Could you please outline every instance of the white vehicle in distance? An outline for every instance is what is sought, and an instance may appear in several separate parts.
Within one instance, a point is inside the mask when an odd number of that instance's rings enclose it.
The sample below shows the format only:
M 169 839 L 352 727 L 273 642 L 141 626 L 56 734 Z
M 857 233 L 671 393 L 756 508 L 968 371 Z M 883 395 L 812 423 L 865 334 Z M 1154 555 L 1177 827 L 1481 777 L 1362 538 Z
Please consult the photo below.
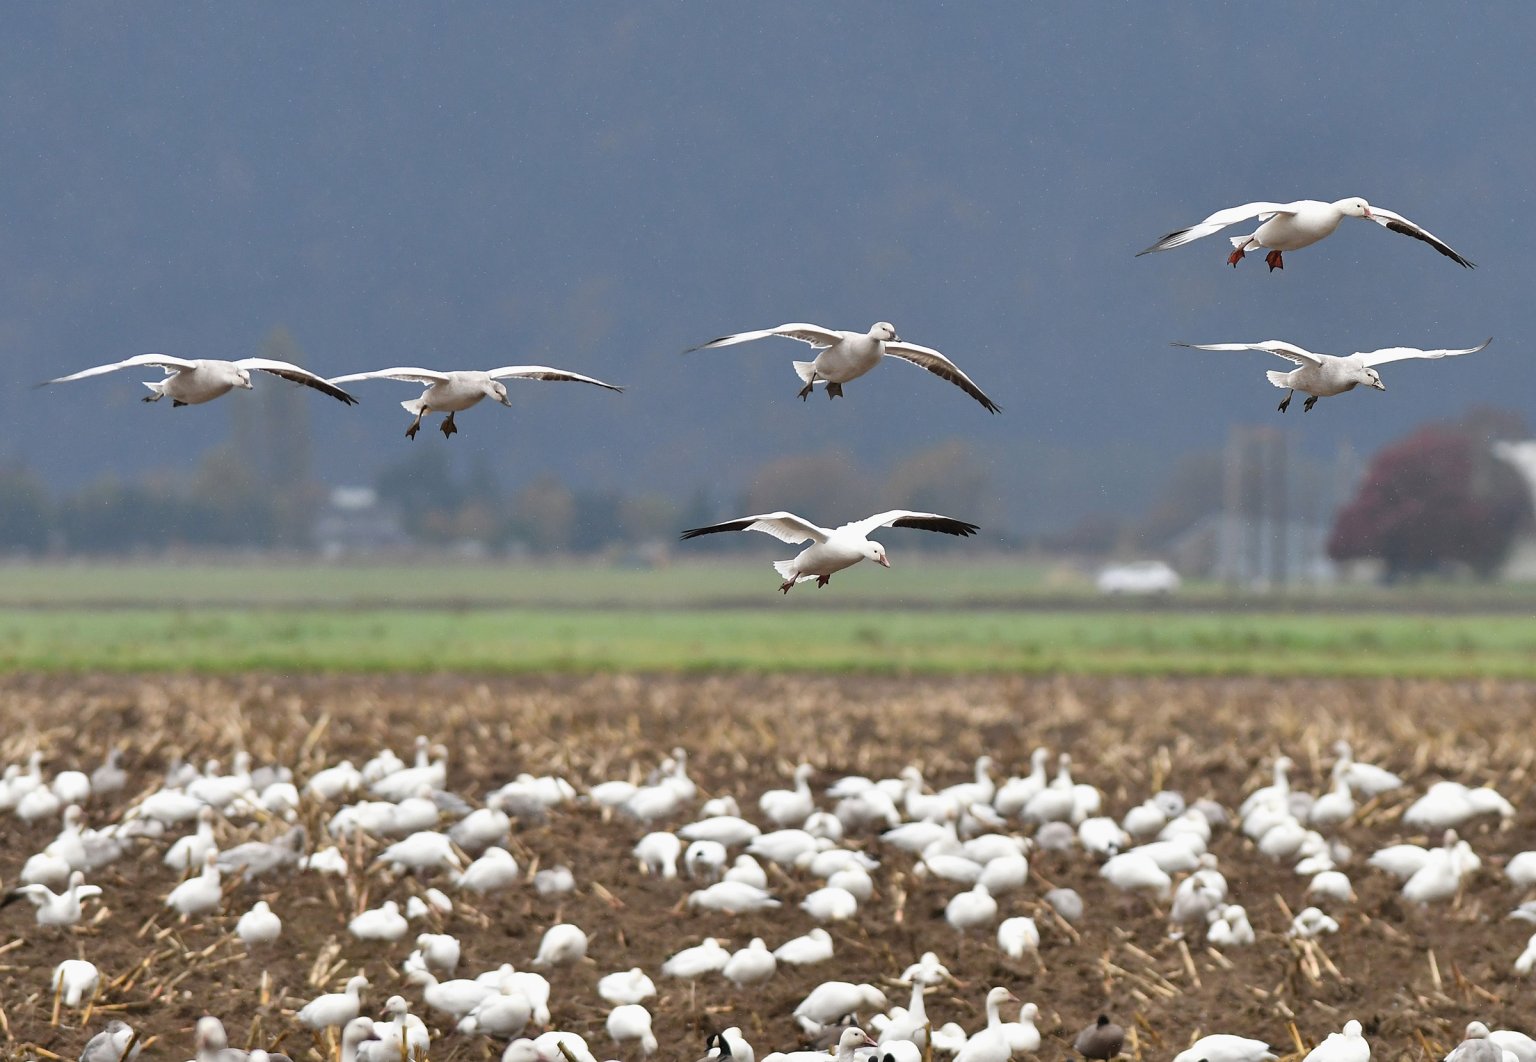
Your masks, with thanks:
M 1179 589 L 1181 582 L 1179 575 L 1167 564 L 1161 561 L 1142 561 L 1105 567 L 1099 574 L 1096 581 L 1097 589 L 1104 594 L 1149 595 L 1173 593 Z

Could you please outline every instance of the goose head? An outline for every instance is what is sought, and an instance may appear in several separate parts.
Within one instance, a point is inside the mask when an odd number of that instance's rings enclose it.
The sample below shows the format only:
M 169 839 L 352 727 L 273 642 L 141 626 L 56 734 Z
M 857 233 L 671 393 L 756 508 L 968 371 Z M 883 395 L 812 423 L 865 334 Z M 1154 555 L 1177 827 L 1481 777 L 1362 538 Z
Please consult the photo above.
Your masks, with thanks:
M 1369 205 L 1363 198 L 1354 197 L 1336 201 L 1333 205 L 1343 217 L 1358 217 L 1369 219 L 1373 218 Z

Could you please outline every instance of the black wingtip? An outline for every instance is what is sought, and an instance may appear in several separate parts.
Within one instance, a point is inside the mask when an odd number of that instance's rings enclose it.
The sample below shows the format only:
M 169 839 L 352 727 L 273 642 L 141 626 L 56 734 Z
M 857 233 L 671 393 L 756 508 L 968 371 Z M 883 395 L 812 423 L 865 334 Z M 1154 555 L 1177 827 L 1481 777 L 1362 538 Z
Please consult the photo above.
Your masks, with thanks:
M 977 533 L 980 529 L 979 525 L 947 517 L 940 518 L 909 517 L 893 521 L 893 527 L 917 529 L 961 537 L 969 537 Z
M 1187 228 L 1183 230 L 1176 230 L 1169 233 L 1160 238 L 1151 245 L 1141 251 L 1137 252 L 1134 256 L 1139 257 L 1152 253 L 1170 248 L 1164 246 L 1169 241 L 1177 238 L 1183 235 L 1189 231 Z
M 687 540 L 702 536 L 708 532 L 708 528 L 694 528 L 685 530 L 680 535 L 680 540 Z
M 681 353 L 685 354 L 694 352 L 704 349 L 731 337 L 730 335 L 725 335 L 710 340 L 698 345 L 687 348 Z

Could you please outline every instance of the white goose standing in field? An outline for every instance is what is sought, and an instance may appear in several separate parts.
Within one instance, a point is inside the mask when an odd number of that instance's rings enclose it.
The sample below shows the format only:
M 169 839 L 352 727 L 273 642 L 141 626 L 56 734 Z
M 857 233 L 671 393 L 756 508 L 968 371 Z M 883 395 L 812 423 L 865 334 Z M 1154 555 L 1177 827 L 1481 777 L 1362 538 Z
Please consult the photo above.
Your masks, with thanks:
M 253 389 L 251 370 L 265 372 L 317 390 L 350 405 L 358 400 L 333 383 L 296 365 L 278 360 L 255 357 L 234 360 L 202 359 L 186 359 L 158 353 L 148 353 L 134 356 L 119 362 L 94 367 L 47 381 L 42 386 L 79 380 L 123 369 L 151 366 L 163 369 L 167 377 L 162 381 L 144 383 L 151 393 L 142 400 L 152 403 L 166 397 L 171 397 L 173 408 L 210 402 L 236 388 Z
M 773 824 L 781 828 L 801 825 L 815 809 L 814 798 L 807 781 L 816 770 L 810 763 L 801 763 L 795 768 L 794 775 L 795 789 L 775 789 L 764 792 L 759 799 L 759 808 Z
M 649 1011 L 641 1004 L 623 1004 L 616 1007 L 608 1014 L 605 1025 L 609 1036 L 617 1043 L 638 1042 L 641 1053 L 648 1056 L 656 1051 L 659 1045 L 652 1029 L 652 1020 Z
M 574 372 L 545 366 L 508 366 L 482 371 L 471 370 L 443 371 L 413 367 L 396 367 L 368 372 L 349 374 L 333 378 L 331 384 L 378 379 L 386 379 L 417 383 L 426 386 L 421 397 L 400 403 L 415 419 L 405 434 L 414 440 L 424 416 L 430 413 L 447 413 L 441 429 L 445 437 L 457 433 L 454 414 L 472 407 L 488 396 L 505 405 L 511 407 L 505 385 L 499 381 L 508 378 L 587 383 L 621 393 L 623 388 Z
M 1342 1032 L 1331 1033 L 1305 1056 L 1302 1062 L 1369 1062 L 1371 1045 L 1363 1038 L 1361 1022 L 1352 1018 L 1344 1026 Z
M 1266 1041 L 1230 1034 L 1218 1033 L 1204 1036 L 1176 1055 L 1171 1062 L 1272 1062 L 1277 1057 Z
M 196 832 L 180 837 L 170 848 L 163 859 L 165 865 L 177 871 L 184 872 L 201 867 L 207 854 L 218 850 L 213 828 L 214 811 L 212 807 L 204 806 L 198 811 Z
M 807 541 L 813 543 L 793 559 L 774 562 L 773 566 L 784 580 L 779 589 L 786 594 L 798 582 L 815 578 L 818 587 L 826 586 L 832 575 L 864 560 L 872 560 L 883 567 L 890 567 L 884 546 L 867 538 L 870 533 L 881 527 L 906 527 L 964 537 L 970 536 L 980 529 L 977 525 L 937 514 L 900 510 L 891 510 L 832 529 L 823 528 L 787 511 L 756 515 L 684 531 L 680 537 L 685 540 L 726 531 L 761 531 L 792 545 Z
M 834 946 L 831 936 L 826 930 L 820 927 L 815 927 L 802 936 L 790 939 L 773 951 L 776 961 L 792 965 L 811 965 L 826 961 L 833 956 Z
M 38 925 L 68 926 L 79 922 L 82 916 L 81 902 L 86 899 L 101 896 L 101 889 L 97 886 L 84 884 L 84 874 L 78 870 L 71 873 L 67 887 L 62 893 L 56 894 L 45 885 L 39 884 L 24 885 L 9 891 L 0 901 L 0 909 L 22 898 L 28 899 L 36 907 L 35 918 Z
M 340 1028 L 357 1018 L 361 1010 L 361 992 L 369 986 L 367 978 L 360 974 L 348 979 L 344 991 L 321 994 L 310 1001 L 296 1013 L 297 1020 L 306 1027 L 317 1030 L 332 1027 Z
M 792 339 L 808 344 L 819 353 L 812 362 L 793 362 L 796 372 L 805 384 L 797 396 L 806 401 L 817 383 L 825 384 L 829 399 L 843 396 L 842 385 L 869 372 L 887 356 L 912 363 L 958 386 L 993 414 L 1001 409 L 951 361 L 937 350 L 901 341 L 890 322 L 876 322 L 866 333 L 828 329 L 815 324 L 789 323 L 775 327 L 723 336 L 691 348 L 684 353 L 727 346 L 774 336 Z
M 65 959 L 54 969 L 50 984 L 61 997 L 65 1006 L 76 1009 L 87 997 L 94 998 L 99 982 L 99 969 L 90 961 L 78 959 Z
M 924 995 L 927 985 L 921 980 L 914 980 L 910 1003 L 907 1008 L 897 1008 L 892 1011 L 890 1017 L 882 1023 L 879 1029 L 878 1042 L 883 1046 L 896 1041 L 910 1041 L 920 1048 L 925 1048 L 928 1040 L 929 1019 L 926 1012 Z
M 281 933 L 282 924 L 279 916 L 272 912 L 267 901 L 261 900 L 255 903 L 252 908 L 239 917 L 236 927 L 236 935 L 248 947 L 270 944 L 276 941 Z
M 550 927 L 543 936 L 536 956 L 532 961 L 534 965 L 543 966 L 548 965 L 555 966 L 573 964 L 585 957 L 588 945 L 588 936 L 580 927 L 570 923 L 560 923 Z
M 597 986 L 598 995 L 608 1002 L 617 1005 L 640 1003 L 645 999 L 656 995 L 656 990 L 653 980 L 639 967 L 634 967 L 627 971 L 611 973 L 601 978 Z
M 165 899 L 165 905 L 173 908 L 184 917 L 205 914 L 218 909 L 222 897 L 221 876 L 216 862 L 217 854 L 211 851 L 205 854 L 202 872 L 178 884 Z
M 1474 264 L 1422 227 L 1391 211 L 1368 204 L 1364 199 L 1354 197 L 1331 202 L 1304 200 L 1287 203 L 1255 202 L 1218 211 L 1196 225 L 1171 232 L 1136 256 L 1178 247 L 1246 219 L 1257 217 L 1263 222 L 1251 235 L 1230 237 L 1233 248 L 1227 263 L 1235 267 L 1250 249 L 1271 248 L 1265 259 L 1271 271 L 1283 268 L 1283 252 L 1307 247 L 1331 235 L 1346 216 L 1364 218 L 1391 230 L 1422 240 L 1463 267 L 1473 268 Z
M 1373 764 L 1355 761 L 1352 747 L 1347 740 L 1340 739 L 1334 743 L 1333 748 L 1337 756 L 1334 769 L 1347 780 L 1352 790 L 1359 793 L 1368 799 L 1401 787 L 1404 783 L 1401 777 L 1392 772 Z
M 1282 412 L 1287 410 L 1294 391 L 1299 390 L 1309 395 L 1303 406 L 1304 411 L 1310 411 L 1320 397 L 1329 397 L 1349 391 L 1361 384 L 1382 391 L 1386 389 L 1374 366 L 1407 359 L 1436 359 L 1479 352 L 1488 346 L 1492 338 L 1473 348 L 1427 349 L 1407 347 L 1389 347 L 1342 356 L 1313 352 L 1284 341 L 1270 340 L 1252 343 L 1200 344 L 1174 343 L 1179 347 L 1215 351 L 1253 350 L 1273 354 L 1296 364 L 1298 368 L 1289 372 L 1269 371 L 1266 375 L 1271 384 L 1289 392 L 1277 408 Z
M 139 1038 L 131 1026 L 120 1020 L 110 1021 L 103 1031 L 94 1035 L 86 1044 L 79 1057 L 80 1062 L 132 1062 L 139 1057 L 142 1045 L 138 1042 Z
M 1000 1007 L 1006 1002 L 1018 1002 L 1017 997 L 1005 987 L 998 986 L 991 989 L 986 998 L 987 1026 L 969 1037 L 956 1053 L 954 1062 L 1008 1062 L 1012 1054 L 1006 1029 L 1000 1013 Z

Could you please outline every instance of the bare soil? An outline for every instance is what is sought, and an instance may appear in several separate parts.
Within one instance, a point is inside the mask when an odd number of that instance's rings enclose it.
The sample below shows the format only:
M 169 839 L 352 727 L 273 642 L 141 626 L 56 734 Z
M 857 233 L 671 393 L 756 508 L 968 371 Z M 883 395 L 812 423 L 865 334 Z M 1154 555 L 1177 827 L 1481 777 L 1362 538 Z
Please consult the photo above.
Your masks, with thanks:
M 988 934 L 961 941 L 943 919 L 944 902 L 960 887 L 911 875 L 911 859 L 865 835 L 850 839 L 883 860 L 875 897 L 854 921 L 830 925 L 837 953 L 826 965 L 781 969 L 765 987 L 741 991 L 717 977 L 688 986 L 659 977 L 666 956 L 709 935 L 742 947 L 755 935 L 774 946 L 814 924 L 796 904 L 821 882 L 771 871 L 782 911 L 739 917 L 684 908 L 691 883 L 641 877 L 629 850 L 648 827 L 575 804 L 556 810 L 545 824 L 520 824 L 511 847 L 523 866 L 569 864 L 580 887 L 560 903 L 524 885 L 483 899 L 456 894 L 446 882 L 356 873 L 345 883 L 304 873 L 231 886 L 220 915 L 184 925 L 162 903 L 177 880 L 156 845 L 93 876 L 105 894 L 84 925 L 68 933 L 36 926 L 24 902 L 0 910 L 0 1040 L 11 1057 L 76 1057 L 88 1036 L 115 1015 L 139 1029 L 152 1057 L 179 1059 L 193 1054 L 191 1027 L 204 1012 L 222 1017 L 235 1044 L 277 1045 L 298 1059 L 324 1057 L 291 1011 L 361 969 L 371 980 L 365 1013 L 397 991 L 440 1028 L 398 971 L 410 945 L 356 942 L 344 926 L 362 908 L 441 884 L 459 906 L 427 928 L 457 933 L 465 945 L 460 977 L 508 963 L 527 967 L 547 926 L 572 920 L 590 934 L 589 961 L 552 972 L 554 1026 L 584 1034 L 598 1057 L 638 1058 L 608 1041 L 596 978 L 638 964 L 653 973 L 662 996 L 650 1002 L 663 1058 L 697 1058 L 707 1031 L 739 1024 L 761 1055 L 801 1042 L 790 1011 L 815 984 L 830 978 L 883 984 L 893 1004 L 907 1001 L 893 978 L 925 949 L 939 952 L 959 982 L 929 994 L 931 1018 L 977 1028 L 986 989 L 998 983 L 1041 1006 L 1042 1059 L 1066 1059 L 1073 1034 L 1103 1010 L 1129 1028 L 1132 1057 L 1167 1059 L 1198 1034 L 1222 1030 L 1266 1039 L 1287 1054 L 1314 1043 L 1356 1016 L 1382 1059 L 1439 1057 L 1471 1019 L 1531 1030 L 1531 989 L 1511 972 L 1529 928 L 1504 916 L 1522 899 L 1497 870 L 1511 854 L 1534 846 L 1532 687 L 1502 683 L 775 677 L 336 678 L 261 676 L 216 680 L 82 675 L 0 679 L 0 763 L 18 762 L 40 747 L 49 771 L 94 767 L 112 744 L 125 748 L 133 774 L 129 792 L 86 809 L 93 825 L 110 821 L 179 754 L 199 761 L 247 748 L 259 763 L 288 763 L 301 780 L 346 756 L 359 763 L 387 744 L 406 756 L 417 732 L 450 748 L 449 788 L 472 800 L 522 772 L 561 774 L 577 785 L 643 774 L 674 746 L 684 747 L 703 796 L 732 792 L 751 818 L 761 791 L 782 785 L 802 757 L 820 767 L 819 786 L 847 773 L 884 776 L 915 762 L 935 787 L 965 779 L 983 751 L 1006 773 L 1022 773 L 1036 744 L 1072 753 L 1075 776 L 1102 789 L 1107 813 L 1118 816 L 1163 786 L 1235 807 L 1282 751 L 1297 760 L 1296 785 L 1322 791 L 1336 737 L 1409 779 L 1409 789 L 1366 808 L 1336 833 L 1352 847 L 1357 904 L 1330 907 L 1343 928 L 1309 948 L 1286 938 L 1290 914 L 1305 906 L 1305 880 L 1268 860 L 1235 830 L 1219 831 L 1211 847 L 1259 934 L 1256 946 L 1224 952 L 1170 941 L 1163 909 L 1110 888 L 1084 853 L 1032 855 L 1035 882 L 1001 901 L 1001 916 L 1035 914 L 1043 936 L 1039 959 L 1007 960 Z M 1521 811 L 1511 822 L 1481 821 L 1464 830 L 1485 864 L 1456 902 L 1424 911 L 1398 898 L 1393 881 L 1363 865 L 1373 849 L 1406 838 L 1397 820 L 1410 799 L 1439 777 L 1496 785 Z M 65 1011 L 54 1024 L 49 972 L 65 957 L 88 957 L 102 969 L 104 989 L 90 1017 Z M 0 879 L 8 885 L 58 828 L 0 816 Z M 284 919 L 283 939 L 268 953 L 249 955 L 231 933 L 237 917 L 261 897 Z M 1051 884 L 1079 890 L 1088 912 L 1076 928 L 1050 916 L 1039 899 Z M 450 1034 L 434 1044 L 433 1059 L 498 1058 L 502 1044 Z M 220 822 L 220 845 L 280 832 L 283 823 Z M 306 808 L 312 840 L 333 808 Z

